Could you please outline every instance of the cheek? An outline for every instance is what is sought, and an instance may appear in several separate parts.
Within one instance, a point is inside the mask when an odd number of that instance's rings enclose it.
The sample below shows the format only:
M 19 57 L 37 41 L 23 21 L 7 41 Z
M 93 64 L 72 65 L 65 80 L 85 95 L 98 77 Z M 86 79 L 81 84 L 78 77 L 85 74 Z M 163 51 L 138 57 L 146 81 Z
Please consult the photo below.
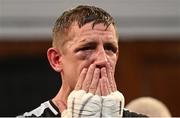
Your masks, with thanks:
M 67 78 L 68 83 L 73 90 L 74 88 L 75 87 L 79 77 L 79 67 L 76 66 L 76 69 L 75 66 L 71 66 L 73 67 L 69 68 L 68 72 L 66 73 L 66 77 L 64 78 Z
M 80 52 L 76 54 L 77 57 L 80 62 L 80 72 L 81 72 L 83 68 L 87 68 L 91 65 L 89 64 L 92 64 L 94 60 L 93 56 L 94 58 L 93 53 L 90 49 L 89 51 Z
M 75 87 L 77 80 L 78 80 L 79 72 L 80 65 L 81 65 L 79 60 L 77 58 L 67 57 L 69 58 L 64 58 L 63 61 L 63 66 L 62 75 L 65 81 L 69 82 L 68 83 L 72 88 Z
M 86 51 L 81 51 L 77 53 L 76 54 L 77 57 L 81 60 L 88 60 L 91 56 L 93 53 L 93 51 L 92 50 L 88 50 Z

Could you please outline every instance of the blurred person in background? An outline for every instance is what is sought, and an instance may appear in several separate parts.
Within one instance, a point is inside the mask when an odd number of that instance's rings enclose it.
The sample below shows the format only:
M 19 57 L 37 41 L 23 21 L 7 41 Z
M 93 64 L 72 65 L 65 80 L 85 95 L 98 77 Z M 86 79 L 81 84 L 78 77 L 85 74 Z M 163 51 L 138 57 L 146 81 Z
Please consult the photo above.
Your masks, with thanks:
M 48 49 L 47 54 L 48 59 L 50 64 L 55 71 L 59 72 L 62 80 L 62 84 L 58 93 L 54 98 L 41 104 L 39 107 L 29 112 L 24 113 L 22 116 L 45 117 L 112 117 L 146 117 L 143 115 L 133 112 L 124 109 L 124 97 L 122 93 L 117 90 L 116 83 L 114 78 L 115 68 L 118 58 L 118 33 L 115 22 L 112 16 L 108 13 L 102 9 L 94 6 L 81 5 L 73 9 L 64 12 L 57 20 L 54 26 L 53 31 L 53 36 L 52 47 Z
M 142 97 L 135 99 L 131 101 L 131 102 L 126 105 L 126 108 L 134 112 L 136 112 L 148 115 L 150 117 L 171 117 L 171 114 L 168 108 L 164 103 L 159 100 L 155 99 L 157 98 L 149 97 Z

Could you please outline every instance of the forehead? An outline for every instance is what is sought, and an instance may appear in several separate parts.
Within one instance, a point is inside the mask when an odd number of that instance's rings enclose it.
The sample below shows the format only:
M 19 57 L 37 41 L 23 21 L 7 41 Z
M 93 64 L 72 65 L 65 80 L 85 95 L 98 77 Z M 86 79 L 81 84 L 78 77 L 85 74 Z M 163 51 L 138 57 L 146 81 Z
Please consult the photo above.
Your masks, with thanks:
M 69 36 L 71 40 L 72 42 L 72 40 L 75 41 L 83 40 L 83 38 L 96 38 L 100 39 L 98 38 L 105 40 L 113 40 L 117 41 L 116 33 L 115 28 L 111 23 L 108 27 L 103 24 L 104 23 L 96 24 L 92 30 L 92 28 L 93 22 L 91 22 L 86 24 L 80 28 L 79 27 L 77 23 L 72 24 L 72 25 L 69 31 Z

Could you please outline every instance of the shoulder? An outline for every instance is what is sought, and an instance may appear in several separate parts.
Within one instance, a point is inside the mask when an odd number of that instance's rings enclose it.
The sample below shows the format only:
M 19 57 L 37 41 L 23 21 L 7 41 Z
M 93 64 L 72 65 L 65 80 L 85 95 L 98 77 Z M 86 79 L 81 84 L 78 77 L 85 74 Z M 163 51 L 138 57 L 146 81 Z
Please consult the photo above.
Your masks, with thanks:
M 148 117 L 148 116 L 141 114 L 129 111 L 128 109 L 124 109 L 123 112 L 123 117 Z
M 53 104 L 51 100 L 50 100 L 48 101 L 47 101 L 41 104 L 40 106 L 33 110 L 29 112 L 26 112 L 22 115 L 16 117 L 56 117 L 60 116 L 60 114 L 58 110 L 54 104 Z
M 22 115 L 16 117 L 60 117 L 61 115 L 61 114 L 58 109 L 53 103 L 50 99 L 49 101 L 47 101 L 41 104 L 40 106 L 33 110 L 29 112 L 26 112 Z M 145 115 L 140 114 L 133 112 L 132 112 L 126 109 L 123 109 L 123 117 L 148 117 Z

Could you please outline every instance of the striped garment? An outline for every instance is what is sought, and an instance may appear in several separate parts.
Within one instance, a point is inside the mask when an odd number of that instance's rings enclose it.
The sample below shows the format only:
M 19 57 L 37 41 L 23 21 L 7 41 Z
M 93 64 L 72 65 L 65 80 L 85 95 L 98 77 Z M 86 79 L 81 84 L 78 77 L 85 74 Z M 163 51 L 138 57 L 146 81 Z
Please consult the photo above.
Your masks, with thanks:
M 67 109 L 60 113 L 58 109 L 53 103 L 51 100 L 47 101 L 43 103 L 37 108 L 29 112 L 24 113 L 23 115 L 17 117 L 56 117 L 69 118 L 92 117 L 96 117 L 100 118 L 105 117 L 115 117 L 119 118 L 124 117 L 147 117 L 144 115 L 139 114 L 132 112 L 127 111 L 129 110 L 124 109 L 124 99 L 123 95 L 119 92 L 118 91 L 114 92 L 107 96 L 102 96 L 94 95 L 90 93 L 86 93 L 84 90 L 74 91 L 76 90 L 72 91 L 68 98 L 68 104 Z

